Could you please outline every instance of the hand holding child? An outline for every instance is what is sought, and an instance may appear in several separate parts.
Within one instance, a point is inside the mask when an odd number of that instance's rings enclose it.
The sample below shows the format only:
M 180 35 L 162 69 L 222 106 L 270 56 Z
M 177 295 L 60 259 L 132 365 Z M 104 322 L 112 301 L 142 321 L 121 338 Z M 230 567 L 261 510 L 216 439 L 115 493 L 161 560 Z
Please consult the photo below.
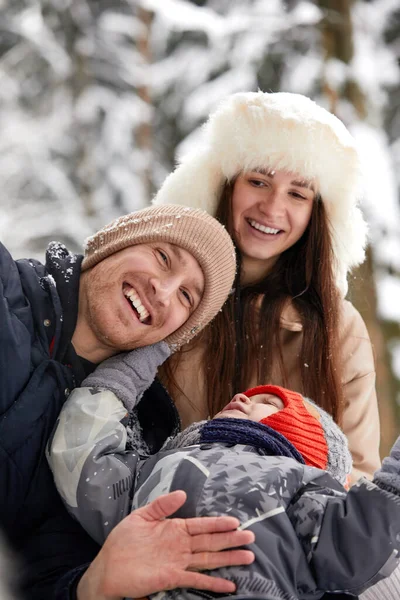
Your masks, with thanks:
M 171 349 L 165 340 L 157 343 L 127 352 L 120 353 L 100 363 L 92 374 L 87 377 L 82 383 L 82 387 L 107 389 L 113 392 L 125 406 L 129 414 L 139 401 L 144 391 L 150 386 L 156 375 L 158 367 L 171 355 Z
M 254 554 L 248 550 L 239 550 L 235 548 L 254 542 L 254 534 L 249 531 L 237 531 L 239 523 L 234 517 L 203 517 L 187 519 L 167 518 L 177 511 L 185 502 L 186 494 L 180 490 L 160 497 L 148 505 L 133 512 L 120 523 L 109 535 L 102 549 L 82 578 L 78 586 L 78 600 L 118 600 L 123 597 L 139 598 L 159 591 L 183 587 L 208 590 L 219 593 L 232 593 L 235 589 L 235 584 L 227 580 L 203 574 L 198 571 L 232 565 L 249 564 L 254 561 Z

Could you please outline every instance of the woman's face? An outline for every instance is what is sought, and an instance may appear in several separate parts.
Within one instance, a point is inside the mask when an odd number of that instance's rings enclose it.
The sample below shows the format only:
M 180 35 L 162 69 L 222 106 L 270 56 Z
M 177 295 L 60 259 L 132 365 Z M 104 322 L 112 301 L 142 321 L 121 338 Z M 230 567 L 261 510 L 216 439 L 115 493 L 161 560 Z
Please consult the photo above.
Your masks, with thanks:
M 281 254 L 296 243 L 301 237 L 306 229 L 310 219 L 316 194 L 313 187 L 312 182 L 306 181 L 296 174 L 279 171 L 256 170 L 239 175 L 234 184 L 232 199 L 232 207 L 234 234 L 234 240 L 242 255 L 242 283 L 249 283 L 262 279 L 268 272 Z

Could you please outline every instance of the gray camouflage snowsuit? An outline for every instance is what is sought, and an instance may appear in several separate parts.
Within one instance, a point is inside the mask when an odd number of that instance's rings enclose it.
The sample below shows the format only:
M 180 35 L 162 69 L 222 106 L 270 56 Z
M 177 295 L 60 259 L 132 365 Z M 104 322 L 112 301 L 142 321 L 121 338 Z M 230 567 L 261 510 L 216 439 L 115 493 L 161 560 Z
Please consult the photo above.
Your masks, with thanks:
M 250 528 L 257 537 L 251 548 L 257 556 L 253 565 L 218 569 L 219 576 L 233 580 L 237 586 L 237 595 L 249 594 L 270 600 L 318 600 L 326 591 L 358 594 L 392 572 L 399 563 L 400 554 L 400 437 L 373 483 L 364 478 L 348 492 L 326 472 L 298 463 L 293 458 L 268 456 L 252 446 L 214 443 L 180 447 L 184 432 L 154 456 L 147 456 L 133 408 L 144 390 L 151 382 L 158 365 L 167 357 L 166 345 L 161 343 L 117 358 L 107 361 L 84 381 L 85 386 L 74 391 L 64 406 L 48 452 L 48 458 L 60 493 L 69 510 L 98 542 L 102 543 L 113 527 L 132 510 L 144 505 L 164 493 L 182 488 L 187 494 L 187 502 L 174 516 L 185 517 L 228 514 L 239 518 L 242 528 Z M 195 590 L 174 590 L 153 595 L 158 599 L 196 599 L 213 595 Z

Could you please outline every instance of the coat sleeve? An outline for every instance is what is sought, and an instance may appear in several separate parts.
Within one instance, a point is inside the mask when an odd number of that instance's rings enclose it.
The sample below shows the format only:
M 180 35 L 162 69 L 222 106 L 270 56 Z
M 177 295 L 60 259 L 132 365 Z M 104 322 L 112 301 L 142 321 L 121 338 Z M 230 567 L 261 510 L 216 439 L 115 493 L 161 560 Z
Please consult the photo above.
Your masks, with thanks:
M 364 478 L 354 485 L 347 494 L 333 491 L 323 487 L 324 476 L 307 485 L 288 510 L 288 514 L 312 570 L 318 591 L 350 593 L 356 596 L 385 577 L 389 576 L 400 563 L 400 497 L 381 488 Z
M 80 523 L 96 542 L 102 544 L 113 527 L 130 512 L 131 499 L 139 454 L 135 449 L 127 451 L 128 434 L 127 429 L 129 415 L 121 402 L 112 391 L 81 387 L 74 390 L 62 410 L 47 448 L 47 458 L 54 477 L 55 484 L 68 510 Z
M 0 388 L 0 415 L 4 415 L 19 395 L 28 381 L 30 374 L 31 356 L 31 342 L 33 335 L 33 322 L 29 304 L 24 296 L 18 269 L 16 264 L 4 246 L 0 243 L 0 346 L 0 367 L 2 374 L 7 373 L 7 377 L 2 377 Z
M 375 369 L 373 352 L 371 342 L 363 319 L 350 302 L 344 301 L 343 306 L 343 319 L 339 342 L 343 361 L 345 408 L 343 416 L 342 428 L 348 439 L 353 459 L 353 470 L 351 476 L 351 483 L 355 483 L 362 475 L 371 480 L 373 475 L 380 465 L 379 447 L 380 437 L 379 415 L 375 384 Z
M 146 388 L 153 382 L 158 366 L 171 353 L 166 343 L 160 343 L 115 356 L 103 362 L 83 383 L 82 387 L 74 390 L 62 410 L 48 445 L 47 456 L 57 488 L 69 511 L 98 543 L 103 543 L 111 529 L 130 512 L 137 465 L 142 444 L 141 428 L 134 409 Z M 130 426 L 130 438 L 128 451 L 128 422 Z

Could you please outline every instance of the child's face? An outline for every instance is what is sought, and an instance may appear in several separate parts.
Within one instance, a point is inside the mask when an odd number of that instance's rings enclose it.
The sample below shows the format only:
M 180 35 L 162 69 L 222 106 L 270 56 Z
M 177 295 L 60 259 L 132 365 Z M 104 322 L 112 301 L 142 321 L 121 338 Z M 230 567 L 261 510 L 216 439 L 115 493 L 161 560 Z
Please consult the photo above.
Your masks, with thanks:
M 214 418 L 232 418 L 247 419 L 252 421 L 259 422 L 263 419 L 283 409 L 284 405 L 283 401 L 277 396 L 271 394 L 265 393 L 255 395 L 249 398 L 243 393 L 239 393 L 234 396 L 229 404 L 224 407 Z

